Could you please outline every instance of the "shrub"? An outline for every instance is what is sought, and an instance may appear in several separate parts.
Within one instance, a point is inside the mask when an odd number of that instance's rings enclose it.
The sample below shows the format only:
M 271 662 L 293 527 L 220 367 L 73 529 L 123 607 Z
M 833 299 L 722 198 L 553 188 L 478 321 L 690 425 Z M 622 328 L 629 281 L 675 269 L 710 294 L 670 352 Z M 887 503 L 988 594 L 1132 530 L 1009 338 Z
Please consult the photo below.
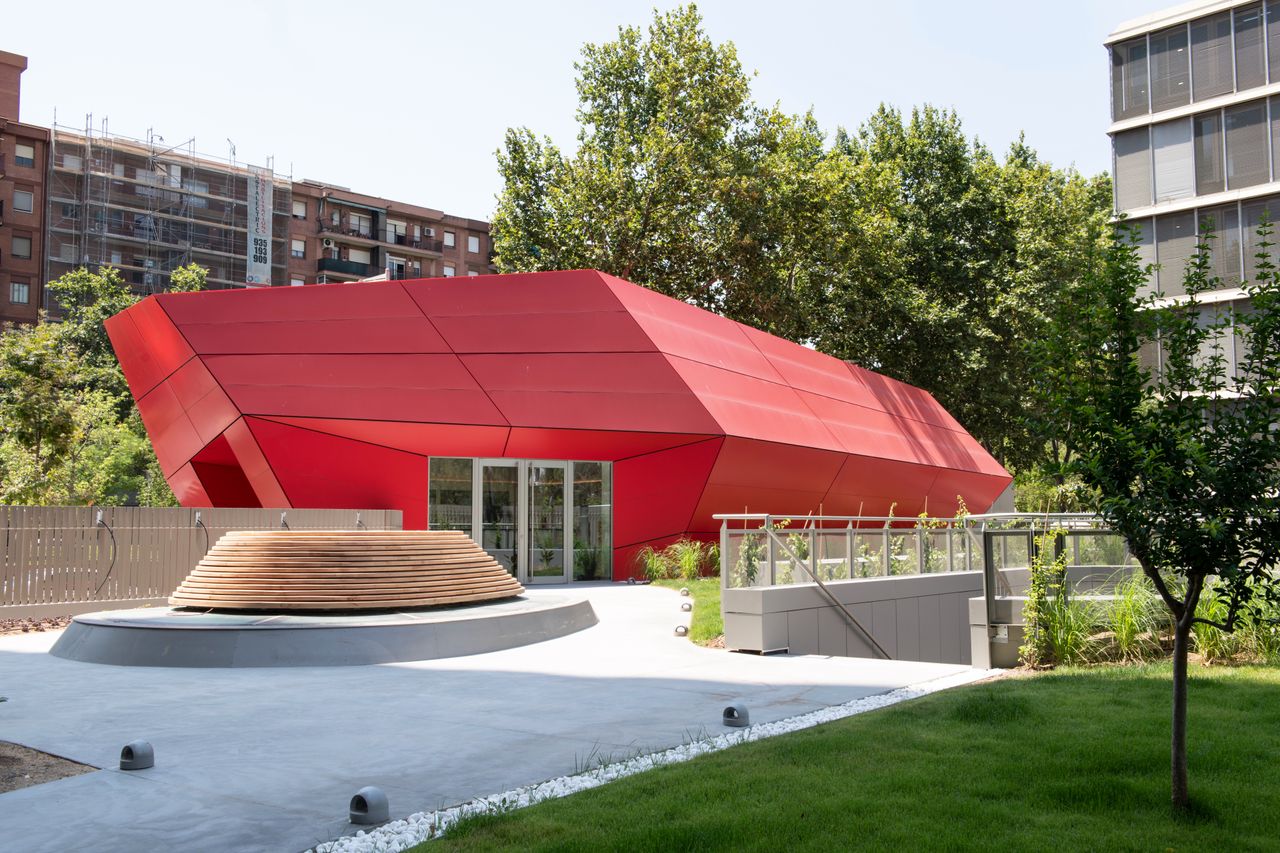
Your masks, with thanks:
M 647 578 L 651 580 L 673 579 L 694 580 L 703 575 L 718 575 L 720 554 L 718 545 L 690 539 L 679 539 L 661 550 L 646 546 L 639 554 Z

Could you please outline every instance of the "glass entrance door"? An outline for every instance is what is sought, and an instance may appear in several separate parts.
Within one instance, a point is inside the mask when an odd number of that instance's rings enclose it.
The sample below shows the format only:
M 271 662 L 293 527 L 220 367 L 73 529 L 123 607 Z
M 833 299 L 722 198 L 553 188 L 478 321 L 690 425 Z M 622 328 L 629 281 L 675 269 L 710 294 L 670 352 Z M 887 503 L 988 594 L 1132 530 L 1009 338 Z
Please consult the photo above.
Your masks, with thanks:
M 478 516 L 479 544 L 514 576 L 520 577 L 523 566 L 520 556 L 523 538 L 520 534 L 520 467 L 516 461 L 486 460 L 479 468 L 479 487 Z
M 567 540 L 566 511 L 568 503 L 567 482 L 567 464 L 563 462 L 528 462 L 526 488 L 528 528 L 528 583 L 562 583 L 568 581 L 567 570 L 571 551 Z

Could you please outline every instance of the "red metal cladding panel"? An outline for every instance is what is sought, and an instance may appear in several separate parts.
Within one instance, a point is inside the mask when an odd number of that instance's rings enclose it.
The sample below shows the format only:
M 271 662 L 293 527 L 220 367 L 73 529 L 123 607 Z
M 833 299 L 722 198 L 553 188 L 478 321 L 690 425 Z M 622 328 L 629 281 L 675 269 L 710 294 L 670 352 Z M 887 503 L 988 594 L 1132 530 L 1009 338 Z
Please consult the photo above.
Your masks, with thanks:
M 171 387 L 201 439 L 206 442 L 214 441 L 240 414 L 199 359 L 192 359 L 172 374 L 167 384 Z
M 706 531 L 719 528 L 711 515 L 726 512 L 765 512 L 798 516 L 823 511 L 822 500 L 845 461 L 847 454 L 729 437 L 725 441 L 702 497 L 690 523 L 690 529 Z
M 879 409 L 878 403 L 866 385 L 843 361 L 739 323 L 739 327 L 752 343 L 762 352 L 786 383 L 797 389 Z
M 288 508 L 294 505 L 282 486 L 260 443 L 252 432 L 244 419 L 239 419 L 223 434 L 236 458 L 238 464 L 254 493 L 260 506 Z M 324 464 L 318 457 L 315 464 Z
M 561 273 L 538 273 L 495 277 L 489 281 L 471 281 L 463 288 L 450 278 L 406 283 L 406 290 L 427 314 L 456 353 L 608 352 L 653 351 L 655 347 L 594 271 L 572 271 Z
M 716 434 L 722 431 L 660 353 L 598 353 L 580 354 L 466 355 L 461 360 L 512 426 Z
M 507 443 L 509 428 L 495 426 L 415 423 L 367 420 L 347 420 L 316 418 L 271 417 L 263 419 L 428 456 L 458 456 L 491 457 L 502 456 Z
M 666 356 L 668 360 L 727 435 L 830 450 L 843 451 L 843 447 L 814 413 L 804 404 L 796 391 L 790 387 L 672 356 Z
M 160 382 L 193 356 L 193 351 L 153 299 L 149 298 L 106 320 L 104 324 L 132 393 L 136 399 L 148 393 Z
M 844 449 L 852 453 L 920 464 L 949 466 L 972 470 L 985 470 L 989 473 L 1004 473 L 990 455 L 966 433 L 959 433 L 920 421 L 907 419 L 805 392 L 798 392 L 809 407 L 820 416 L 831 431 L 839 438 Z
M 173 473 L 166 476 L 166 480 L 175 497 L 183 507 L 211 507 L 215 505 L 204 489 L 203 485 L 191 464 L 181 466 Z
M 603 279 L 661 352 L 731 371 L 778 382 L 783 381 L 769 362 L 751 342 L 735 322 L 615 277 L 602 274 Z
M 400 509 L 406 529 L 422 529 L 426 527 L 428 461 L 426 457 L 250 417 L 250 428 L 296 508 Z
M 439 278 L 403 282 L 404 291 L 420 306 L 423 313 L 432 318 L 455 316 L 481 316 L 490 311 L 499 315 L 534 314 L 547 310 L 591 312 L 619 310 L 620 304 L 602 280 L 602 274 L 593 270 L 569 270 L 501 275 L 481 279 Z
M 985 512 L 1008 485 L 1008 477 L 940 469 L 932 487 L 928 509 L 931 515 L 948 516 L 953 515 L 958 505 L 957 496 L 962 497 L 969 511 L 975 513 Z
M 239 463 L 224 433 L 211 441 L 197 454 L 193 457 L 192 462 L 211 465 L 230 466 L 238 467 Z
M 453 354 L 372 355 L 229 355 L 209 357 L 204 361 L 241 412 L 258 415 L 439 422 L 446 420 L 462 424 L 506 425 L 505 419 Z
M 863 507 L 862 515 L 887 515 L 893 506 L 893 514 L 899 517 L 916 516 L 923 508 L 925 496 L 931 493 L 938 469 L 929 466 L 906 463 L 869 456 L 850 455 L 823 500 L 824 504 L 852 503 L 855 499 Z
M 188 417 L 180 401 L 169 383 L 162 383 L 145 396 L 137 400 L 138 409 L 151 441 L 161 468 L 166 476 L 171 475 L 188 462 L 206 443 Z
M 199 478 L 212 505 L 220 507 L 260 507 L 256 494 L 242 470 L 236 465 L 219 465 L 193 461 L 190 465 Z
M 865 384 L 881 408 L 888 413 L 904 418 L 920 421 L 955 431 L 965 432 L 963 428 L 927 391 L 851 364 L 846 363 L 851 373 Z
M 511 436 L 503 455 L 514 458 L 557 459 L 614 461 L 705 440 L 714 436 L 668 433 L 576 430 L 572 429 L 544 429 L 516 427 L 511 430 Z
M 155 298 L 179 327 L 189 324 L 232 324 L 262 322 L 267 318 L 277 322 L 359 319 L 380 319 L 420 315 L 415 306 L 398 282 L 323 285 L 295 288 L 258 288 L 167 294 Z
M 449 348 L 429 321 L 420 315 L 403 317 L 281 321 L 271 320 L 237 323 L 186 323 L 181 329 L 195 348 L 203 354 L 274 353 L 447 353 Z
M 688 529 L 688 523 L 697 505 L 723 440 L 713 439 L 707 441 L 623 460 L 614 465 L 614 544 L 620 546 L 643 542 L 661 536 L 678 534 Z

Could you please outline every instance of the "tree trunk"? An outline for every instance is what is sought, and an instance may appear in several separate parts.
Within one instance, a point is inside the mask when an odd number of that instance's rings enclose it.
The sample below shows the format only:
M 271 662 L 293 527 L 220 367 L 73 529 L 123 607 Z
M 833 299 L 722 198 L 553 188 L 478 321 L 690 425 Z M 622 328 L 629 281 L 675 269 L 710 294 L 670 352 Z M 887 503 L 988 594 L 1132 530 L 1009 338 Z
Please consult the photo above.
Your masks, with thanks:
M 1176 622 L 1173 656 L 1173 704 L 1171 749 L 1172 805 L 1176 811 L 1186 811 L 1189 807 L 1186 743 L 1187 711 L 1188 652 L 1192 620 L 1189 614 Z

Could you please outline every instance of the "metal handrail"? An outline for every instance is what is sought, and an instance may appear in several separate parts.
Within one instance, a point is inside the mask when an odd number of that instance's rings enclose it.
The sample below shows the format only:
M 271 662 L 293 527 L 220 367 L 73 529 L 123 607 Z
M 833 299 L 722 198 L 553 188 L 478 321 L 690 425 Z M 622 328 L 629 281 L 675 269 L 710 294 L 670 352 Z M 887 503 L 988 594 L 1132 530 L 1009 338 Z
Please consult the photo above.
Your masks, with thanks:
M 776 540 L 776 545 L 782 548 L 784 554 L 792 560 L 793 564 L 797 563 L 801 565 L 830 603 L 836 607 L 844 616 L 848 622 L 867 638 L 884 659 L 891 659 L 889 654 L 874 637 L 856 618 L 848 609 L 826 586 L 806 561 L 800 560 L 786 543 L 776 537 L 775 529 L 768 529 L 768 534 L 771 540 Z M 770 568 L 772 573 L 772 564 Z

